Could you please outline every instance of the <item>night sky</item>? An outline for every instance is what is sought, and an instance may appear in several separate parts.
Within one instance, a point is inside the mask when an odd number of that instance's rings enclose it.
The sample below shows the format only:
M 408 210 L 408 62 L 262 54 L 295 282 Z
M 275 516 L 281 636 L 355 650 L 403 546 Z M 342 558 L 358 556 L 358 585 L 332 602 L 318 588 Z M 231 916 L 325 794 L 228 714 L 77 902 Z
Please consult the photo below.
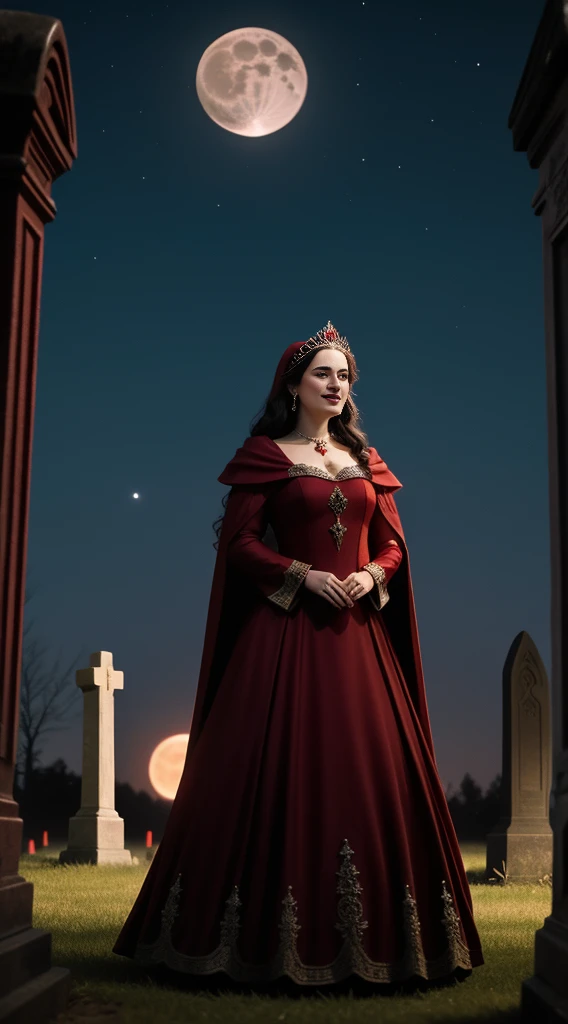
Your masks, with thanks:
M 431 719 L 442 783 L 457 785 L 467 770 L 485 787 L 501 768 L 501 671 L 509 646 L 520 629 L 530 632 L 550 674 L 546 403 L 540 225 L 529 204 L 538 182 L 523 153 L 514 153 L 507 120 L 543 6 L 530 0 L 418 3 L 299 0 L 208 4 L 63 0 L 34 0 L 32 10 L 62 18 L 68 41 L 78 124 L 79 159 L 53 189 L 59 215 L 46 233 L 28 564 L 33 626 L 51 650 L 86 665 L 90 651 L 110 650 L 125 675 L 125 689 L 115 697 L 117 778 L 148 789 L 147 763 L 154 746 L 169 734 L 189 731 L 214 559 L 212 526 L 225 491 L 216 478 L 242 442 L 267 394 L 278 359 L 290 341 L 305 340 L 331 320 L 352 346 L 361 375 L 355 389 L 369 439 L 404 486 L 396 495 L 409 549 Z M 287 127 L 263 138 L 245 138 L 221 129 L 203 112 L 194 79 L 201 54 L 219 35 L 248 25 L 275 30 L 299 49 L 308 70 L 308 93 L 301 111 Z M 42 747 L 44 764 L 60 756 L 80 772 L 80 696 L 73 720 Z

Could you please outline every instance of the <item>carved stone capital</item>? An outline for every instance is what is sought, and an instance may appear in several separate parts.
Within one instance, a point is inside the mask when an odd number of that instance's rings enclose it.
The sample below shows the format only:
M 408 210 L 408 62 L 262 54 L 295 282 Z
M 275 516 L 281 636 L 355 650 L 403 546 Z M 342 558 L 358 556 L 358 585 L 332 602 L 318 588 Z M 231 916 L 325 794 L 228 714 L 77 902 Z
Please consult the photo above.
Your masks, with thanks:
M 13 181 L 16 191 L 26 190 L 26 197 L 44 223 L 54 218 L 55 207 L 51 198 L 51 183 L 70 168 L 77 155 L 76 124 L 67 45 L 61 22 L 51 17 L 21 12 L 2 11 L 0 15 L 0 142 L 0 179 Z

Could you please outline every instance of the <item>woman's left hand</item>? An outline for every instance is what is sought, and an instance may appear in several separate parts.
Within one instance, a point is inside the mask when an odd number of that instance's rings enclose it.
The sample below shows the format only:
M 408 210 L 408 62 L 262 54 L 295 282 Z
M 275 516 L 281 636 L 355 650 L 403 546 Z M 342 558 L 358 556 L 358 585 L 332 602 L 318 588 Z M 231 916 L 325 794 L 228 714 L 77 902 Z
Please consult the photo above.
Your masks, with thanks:
M 357 600 L 372 590 L 375 584 L 374 579 L 367 570 L 361 570 L 350 574 L 343 582 L 346 591 L 352 600 Z

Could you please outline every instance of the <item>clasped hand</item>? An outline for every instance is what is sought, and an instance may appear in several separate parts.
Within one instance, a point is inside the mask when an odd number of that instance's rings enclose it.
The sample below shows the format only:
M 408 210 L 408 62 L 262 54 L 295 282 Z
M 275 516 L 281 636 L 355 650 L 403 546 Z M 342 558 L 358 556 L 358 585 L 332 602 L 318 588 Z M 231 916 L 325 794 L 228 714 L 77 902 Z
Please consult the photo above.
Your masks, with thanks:
M 305 579 L 305 585 L 308 590 L 319 595 L 336 607 L 352 607 L 355 600 L 359 599 L 371 590 L 374 585 L 374 580 L 370 573 L 366 570 L 351 573 L 343 582 L 330 572 L 315 570 L 309 570 Z

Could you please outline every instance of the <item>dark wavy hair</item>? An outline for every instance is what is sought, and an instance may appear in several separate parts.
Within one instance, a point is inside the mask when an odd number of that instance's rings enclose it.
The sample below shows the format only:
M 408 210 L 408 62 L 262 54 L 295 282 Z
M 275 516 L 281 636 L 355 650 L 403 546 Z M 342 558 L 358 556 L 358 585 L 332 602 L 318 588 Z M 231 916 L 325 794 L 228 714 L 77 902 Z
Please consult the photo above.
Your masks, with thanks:
M 293 399 L 288 386 L 298 386 L 311 361 L 325 349 L 319 348 L 309 353 L 282 376 L 280 387 L 275 395 L 267 400 L 260 411 L 251 423 L 250 436 L 267 436 L 272 439 L 285 436 L 295 429 L 299 410 L 292 411 Z M 367 436 L 360 427 L 360 415 L 353 398 L 352 385 L 359 378 L 355 358 L 351 352 L 345 351 L 350 389 L 347 399 L 340 414 L 329 419 L 329 432 L 331 436 L 349 449 L 354 457 L 363 468 L 367 468 L 369 456 Z M 215 520 L 213 526 L 217 539 L 213 545 L 217 550 L 224 513 Z M 230 491 L 222 498 L 222 504 L 225 511 Z

